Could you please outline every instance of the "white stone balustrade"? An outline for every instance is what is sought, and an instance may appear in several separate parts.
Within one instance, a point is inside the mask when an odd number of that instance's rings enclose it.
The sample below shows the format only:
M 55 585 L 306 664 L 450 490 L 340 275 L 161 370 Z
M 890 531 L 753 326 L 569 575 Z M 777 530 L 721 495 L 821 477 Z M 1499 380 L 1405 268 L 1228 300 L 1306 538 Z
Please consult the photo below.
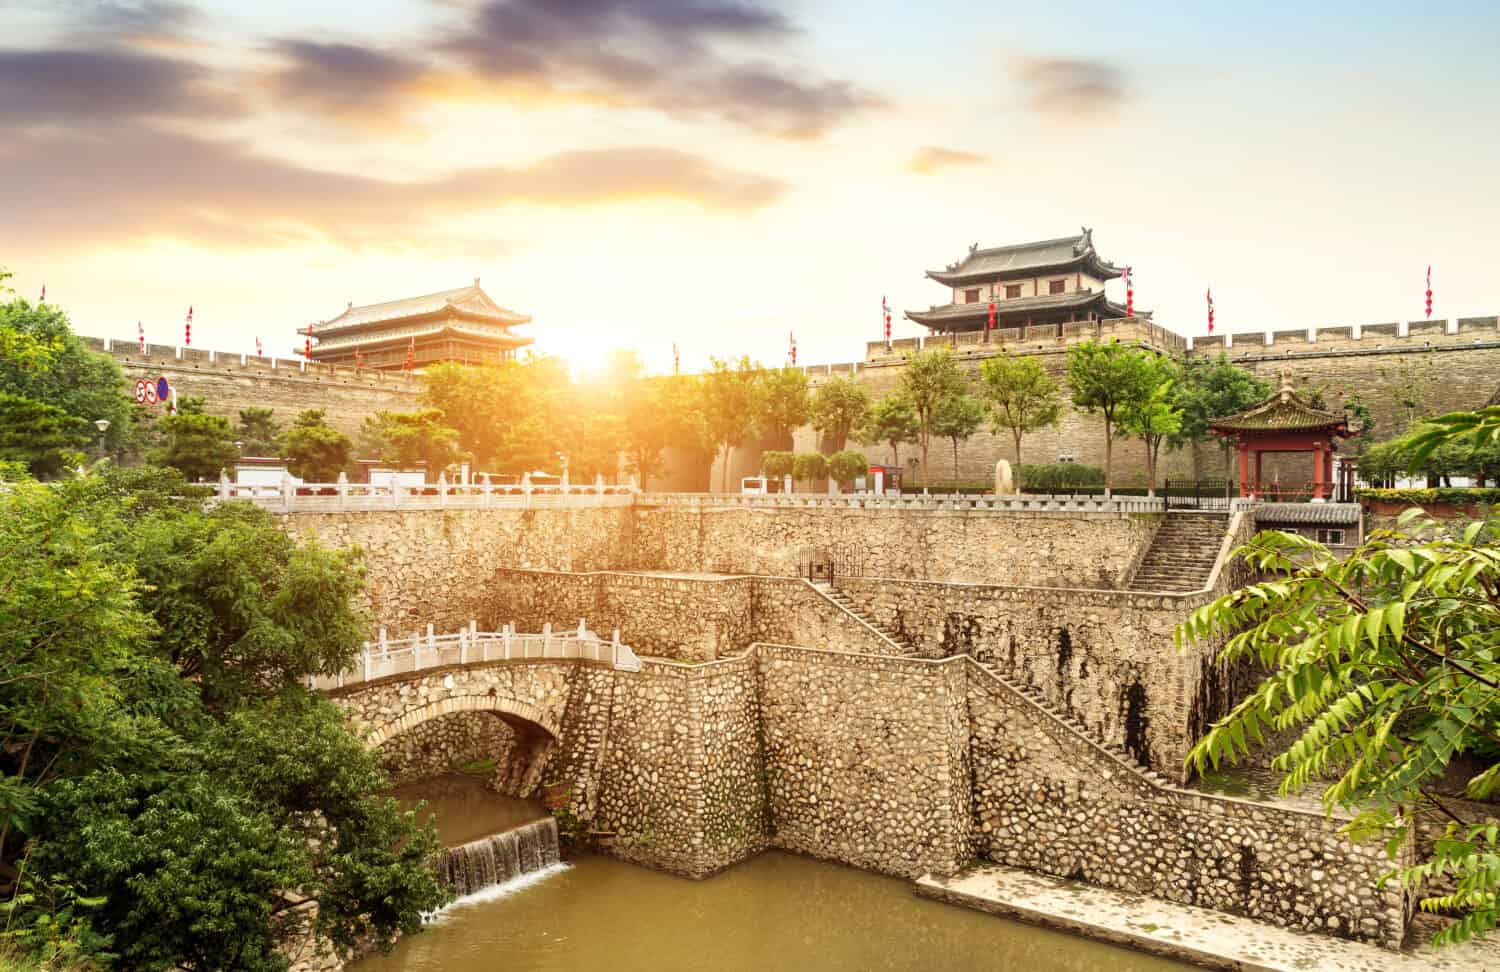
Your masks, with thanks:
M 540 633 L 519 633 L 509 624 L 497 632 L 478 631 L 476 621 L 452 635 L 436 635 L 431 624 L 423 636 L 390 641 L 382 627 L 378 642 L 367 642 L 352 668 L 338 674 L 314 676 L 307 681 L 310 688 L 321 690 L 336 689 L 385 678 L 445 667 L 513 661 L 582 660 L 605 663 L 620 671 L 640 672 L 641 661 L 632 649 L 620 641 L 618 629 L 607 639 L 589 631 L 581 618 L 578 628 L 557 632 L 548 623 Z

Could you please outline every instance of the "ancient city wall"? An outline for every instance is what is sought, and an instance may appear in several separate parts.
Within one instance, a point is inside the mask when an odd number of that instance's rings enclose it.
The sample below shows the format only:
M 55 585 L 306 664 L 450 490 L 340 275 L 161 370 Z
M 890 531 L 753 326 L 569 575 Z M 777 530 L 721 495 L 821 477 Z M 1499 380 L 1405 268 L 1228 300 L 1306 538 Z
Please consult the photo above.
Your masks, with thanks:
M 969 831 L 969 772 L 967 753 L 963 672 L 955 666 L 892 658 L 875 661 L 857 656 L 761 644 L 759 679 L 768 796 L 775 846 L 913 879 L 927 872 L 950 873 L 971 855 Z
M 919 579 L 1052 586 L 1117 586 L 1159 526 L 1157 516 L 1109 513 L 818 508 L 757 509 L 704 507 L 637 508 L 375 511 L 278 514 L 288 531 L 340 548 L 359 546 L 366 552 L 366 602 L 376 626 L 387 626 L 392 637 L 421 630 L 429 622 L 448 632 L 499 609 L 486 581 L 502 568 L 577 571 L 611 570 L 746 573 L 805 577 L 809 560 L 830 558 L 841 576 L 849 573 Z M 569 610 L 557 623 L 596 618 Z
M 974 836 L 978 853 L 991 860 L 1108 887 L 1396 947 L 1405 933 L 1406 904 L 1399 886 L 1376 887 L 1381 876 L 1392 868 L 1380 839 L 1356 846 L 1338 832 L 1341 823 L 1315 812 L 1154 787 L 1081 746 L 1054 722 L 1038 719 L 1032 707 L 976 667 L 971 667 L 968 703 L 974 779 Z
M 323 364 L 304 365 L 299 361 L 148 344 L 144 355 L 135 340 L 106 342 L 98 338 L 83 338 L 85 345 L 96 352 L 107 353 L 120 364 L 129 383 L 165 377 L 180 397 L 204 397 L 207 412 L 237 422 L 239 410 L 252 407 L 273 408 L 278 421 L 288 425 L 302 409 L 324 409 L 329 423 L 353 438 L 366 417 L 382 410 L 410 411 L 417 407 L 422 387 L 422 380 L 396 373 L 341 368 Z

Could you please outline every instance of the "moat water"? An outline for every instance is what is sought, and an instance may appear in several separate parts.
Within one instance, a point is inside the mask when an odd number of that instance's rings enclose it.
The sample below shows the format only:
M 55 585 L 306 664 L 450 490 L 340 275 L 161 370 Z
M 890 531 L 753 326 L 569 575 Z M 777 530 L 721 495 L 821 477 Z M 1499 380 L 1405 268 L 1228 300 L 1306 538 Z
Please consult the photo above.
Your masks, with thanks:
M 421 934 L 402 940 L 391 955 L 370 957 L 351 966 L 352 972 L 484 972 L 496 969 L 674 972 L 678 970 L 1012 970 L 1016 972 L 1164 972 L 1189 966 L 915 897 L 908 882 L 773 850 L 703 881 L 691 881 L 592 854 L 462 898 L 442 911 Z M 483 794 L 462 795 L 466 785 L 447 782 L 437 792 L 438 822 L 445 833 L 470 834 L 471 824 L 442 816 L 463 816 Z

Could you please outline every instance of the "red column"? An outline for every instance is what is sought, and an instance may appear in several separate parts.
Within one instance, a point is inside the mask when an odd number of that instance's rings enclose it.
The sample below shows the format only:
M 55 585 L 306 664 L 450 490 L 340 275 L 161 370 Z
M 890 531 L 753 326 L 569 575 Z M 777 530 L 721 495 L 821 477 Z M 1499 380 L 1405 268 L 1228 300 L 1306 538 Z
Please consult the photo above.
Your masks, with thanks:
M 1326 498 L 1325 472 L 1326 467 L 1324 444 L 1320 442 L 1315 444 L 1314 463 L 1314 481 L 1313 496 L 1317 499 Z
M 1262 495 L 1262 465 L 1263 453 L 1257 450 L 1254 455 L 1254 464 L 1253 493 L 1256 495 Z
M 1332 498 L 1336 492 L 1334 488 L 1335 484 L 1334 473 L 1334 445 L 1331 440 L 1324 454 L 1325 460 L 1325 474 L 1324 478 L 1329 487 L 1328 498 Z
M 1249 455 L 1247 443 L 1242 439 L 1239 443 L 1239 495 L 1243 497 L 1250 495 L 1249 488 Z

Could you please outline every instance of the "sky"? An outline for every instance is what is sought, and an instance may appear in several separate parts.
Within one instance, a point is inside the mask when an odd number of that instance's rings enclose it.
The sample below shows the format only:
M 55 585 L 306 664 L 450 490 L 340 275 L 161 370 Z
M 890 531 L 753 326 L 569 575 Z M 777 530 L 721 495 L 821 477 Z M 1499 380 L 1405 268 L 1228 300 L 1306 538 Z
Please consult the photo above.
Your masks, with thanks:
M 800 364 L 854 361 L 882 334 L 881 297 L 895 308 L 895 337 L 925 333 L 899 313 L 947 301 L 948 291 L 923 276 L 980 247 L 1070 235 L 1088 225 L 1104 258 L 1133 267 L 1136 306 L 1184 335 L 1206 331 L 1205 290 L 1212 288 L 1220 332 L 1421 319 L 1427 266 L 1432 265 L 1435 318 L 1500 313 L 1500 281 L 1491 266 L 1500 224 L 1500 57 L 1500 5 L 1475 3 L 947 3 L 726 0 L 272 0 L 215 4 L 178 0 L 0 0 L 0 260 L 18 293 L 66 307 L 79 333 L 134 340 L 138 320 L 152 343 L 179 343 L 190 304 L 195 347 L 294 354 L 294 328 L 334 317 L 346 307 L 465 286 L 476 277 L 498 303 L 530 315 L 537 348 L 590 370 L 614 348 L 635 348 L 652 371 L 669 371 L 675 342 L 685 371 L 737 354 L 780 365 L 795 334 Z

